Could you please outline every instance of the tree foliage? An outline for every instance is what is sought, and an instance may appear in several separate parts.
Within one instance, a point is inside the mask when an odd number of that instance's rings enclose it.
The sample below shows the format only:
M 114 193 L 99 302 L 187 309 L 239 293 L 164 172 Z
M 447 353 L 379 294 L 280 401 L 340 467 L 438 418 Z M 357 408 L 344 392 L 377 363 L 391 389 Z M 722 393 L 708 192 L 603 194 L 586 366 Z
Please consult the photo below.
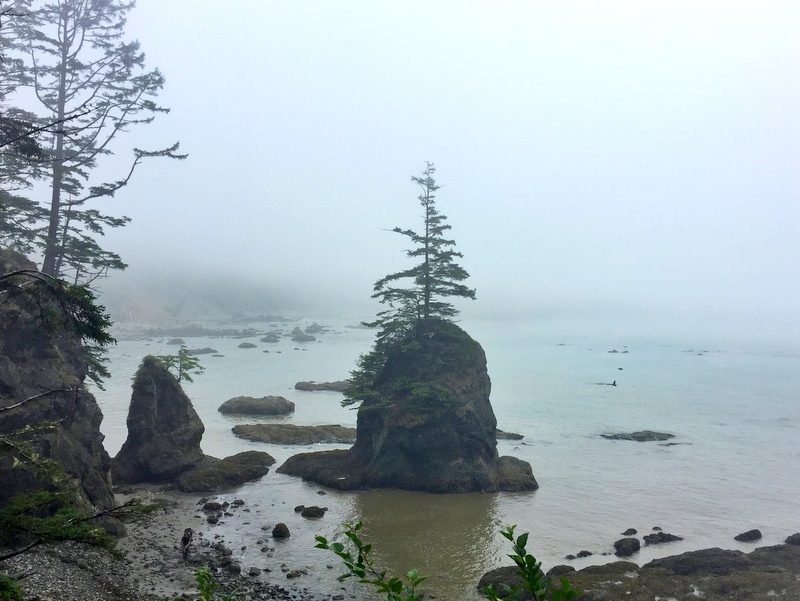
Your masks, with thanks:
M 27 188 L 40 178 L 50 183 L 50 201 L 37 203 L 46 211 L 41 228 L 33 227 L 17 205 L 7 204 L 5 213 L 14 215 L 16 223 L 23 223 L 43 254 L 42 272 L 55 277 L 68 277 L 76 283 L 89 281 L 125 266 L 118 254 L 102 248 L 97 241 L 107 228 L 123 227 L 129 218 L 109 216 L 90 206 L 93 201 L 114 196 L 119 189 L 127 185 L 138 165 L 148 157 L 186 158 L 177 152 L 178 143 L 156 151 L 135 149 L 128 170 L 116 181 L 93 183 L 92 173 L 103 157 L 113 154 L 116 137 L 132 127 L 151 123 L 157 114 L 169 112 L 154 101 L 165 83 L 159 70 L 148 70 L 139 43 L 123 41 L 126 17 L 135 2 L 122 0 L 16 0 L 9 28 L 9 86 L 15 94 L 30 88 L 38 102 L 38 114 L 28 117 L 34 126 L 22 139 L 41 149 L 42 157 L 24 156 L 17 152 L 3 152 L 4 161 L 16 161 L 23 169 L 17 183 Z
M 183 380 L 189 382 L 193 382 L 193 376 L 199 375 L 206 369 L 200 363 L 199 358 L 191 354 L 186 347 L 182 344 L 177 355 L 159 355 L 155 358 L 174 375 L 179 383 Z
M 85 285 L 72 285 L 34 270 L 23 269 L 0 275 L 0 305 L 13 302 L 37 315 L 43 327 L 52 332 L 67 331 L 77 336 L 81 341 L 84 357 L 87 362 L 87 376 L 102 388 L 102 380 L 110 376 L 105 365 L 106 360 L 103 356 L 104 347 L 117 341 L 107 332 L 111 325 L 111 321 L 103 306 L 97 304 L 94 292 Z M 11 320 L 15 315 L 11 311 L 6 318 Z
M 416 262 L 412 267 L 383 277 L 375 283 L 372 297 L 388 307 L 378 313 L 375 321 L 364 324 L 379 329 L 373 349 L 359 358 L 357 367 L 351 374 L 342 404 L 346 406 L 376 398 L 374 383 L 385 361 L 389 349 L 396 345 L 414 343 L 416 329 L 421 320 L 439 319 L 450 320 L 458 315 L 458 311 L 448 299 L 452 297 L 475 299 L 475 291 L 464 284 L 470 274 L 454 260 L 464 256 L 455 249 L 455 241 L 444 236 L 452 227 L 446 223 L 447 218 L 436 209 L 436 192 L 441 188 L 434 179 L 435 166 L 428 162 L 421 176 L 412 176 L 411 180 L 422 189 L 418 199 L 423 210 L 421 231 L 395 227 L 392 231 L 408 238 L 413 246 L 405 254 Z

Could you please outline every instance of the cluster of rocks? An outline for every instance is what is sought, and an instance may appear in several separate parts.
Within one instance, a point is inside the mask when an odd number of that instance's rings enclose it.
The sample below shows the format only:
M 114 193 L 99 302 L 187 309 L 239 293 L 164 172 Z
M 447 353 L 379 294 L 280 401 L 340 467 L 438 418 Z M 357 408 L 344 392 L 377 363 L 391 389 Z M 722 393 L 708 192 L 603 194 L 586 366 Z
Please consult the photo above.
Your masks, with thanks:
M 709 601 L 727 601 L 731 599 L 765 599 L 775 597 L 800 600 L 800 532 L 787 538 L 785 544 L 758 548 L 749 553 L 716 548 L 693 551 L 654 560 L 641 567 L 629 561 L 620 561 L 576 570 L 571 566 L 562 565 L 553 567 L 546 573 L 557 580 L 562 577 L 566 578 L 572 587 L 582 591 L 576 601 L 651 601 L 655 599 L 689 599 L 700 598 Z M 515 586 L 521 584 L 516 567 L 509 566 L 493 570 L 484 575 L 478 586 L 482 588 L 491 584 Z M 522 599 L 532 599 L 524 594 Z
M 232 431 L 237 437 L 253 441 L 275 444 L 292 445 L 330 444 L 352 443 L 356 442 L 356 429 L 339 425 L 299 426 L 292 424 L 245 424 L 233 426 Z

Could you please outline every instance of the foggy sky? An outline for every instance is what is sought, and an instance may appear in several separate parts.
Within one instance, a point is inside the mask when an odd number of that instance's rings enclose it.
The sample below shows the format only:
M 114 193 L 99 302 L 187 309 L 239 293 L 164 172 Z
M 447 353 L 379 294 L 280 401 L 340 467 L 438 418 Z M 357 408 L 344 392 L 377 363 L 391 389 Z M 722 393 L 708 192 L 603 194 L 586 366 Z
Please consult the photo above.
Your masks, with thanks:
M 129 17 L 127 33 L 141 42 L 149 66 L 160 68 L 168 81 L 159 101 L 173 112 L 121 138 L 107 172 L 128 159 L 130 147 L 160 148 L 179 140 L 189 160 L 145 163 L 127 188 L 103 207 L 134 218 L 130 226 L 106 236 L 106 244 L 132 266 L 114 278 L 132 278 L 165 269 L 212 275 L 223 272 L 318 299 L 320 309 L 346 306 L 373 313 L 380 307 L 369 299 L 375 279 L 408 266 L 405 239 L 386 229 L 420 227 L 419 189 L 409 180 L 432 161 L 437 167 L 438 209 L 447 216 L 479 300 L 459 304 L 465 316 L 513 314 L 545 317 L 565 312 L 633 315 L 690 329 L 711 320 L 726 328 L 763 328 L 793 336 L 800 334 L 800 176 L 800 5 L 796 2 L 366 2 L 139 0 Z

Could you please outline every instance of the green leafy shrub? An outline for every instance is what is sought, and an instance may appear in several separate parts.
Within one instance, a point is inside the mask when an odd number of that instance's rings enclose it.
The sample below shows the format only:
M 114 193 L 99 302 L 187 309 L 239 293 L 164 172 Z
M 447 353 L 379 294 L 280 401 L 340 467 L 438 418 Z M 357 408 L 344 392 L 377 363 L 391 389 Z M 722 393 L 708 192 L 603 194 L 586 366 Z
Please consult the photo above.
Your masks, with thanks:
M 337 542 L 329 543 L 325 537 L 316 536 L 317 548 L 331 551 L 343 561 L 347 571 L 339 577 L 339 581 L 355 576 L 361 583 L 370 585 L 388 601 L 421 601 L 422 595 L 417 594 L 416 587 L 426 579 L 416 570 L 409 571 L 403 578 L 387 577 L 386 572 L 378 570 L 369 556 L 373 546 L 361 540 L 358 533 L 362 528 L 362 522 L 353 525 L 344 524 L 346 536 L 354 546 L 355 553 L 348 550 L 344 544 Z M 541 569 L 541 563 L 526 551 L 527 532 L 514 539 L 515 526 L 511 526 L 499 532 L 513 544 L 513 554 L 509 555 L 519 569 L 517 573 L 523 580 L 522 588 L 502 585 L 503 594 L 493 585 L 484 588 L 483 592 L 490 601 L 498 601 L 503 598 L 519 599 L 525 590 L 537 601 L 570 601 L 579 595 L 581 591 L 573 589 L 565 578 L 560 578 L 560 588 L 553 586 L 552 579 L 545 576 Z
M 201 566 L 193 573 L 197 582 L 199 597 L 200 601 L 215 601 L 215 594 L 219 586 L 215 581 L 207 566 Z M 231 595 L 222 595 L 219 601 L 233 601 L 236 594 L 235 592 Z M 160 601 L 170 601 L 166 596 Z M 178 597 L 173 601 L 185 601 Z
M 0 575 L 0 601 L 24 601 L 23 595 L 15 580 L 7 576 Z

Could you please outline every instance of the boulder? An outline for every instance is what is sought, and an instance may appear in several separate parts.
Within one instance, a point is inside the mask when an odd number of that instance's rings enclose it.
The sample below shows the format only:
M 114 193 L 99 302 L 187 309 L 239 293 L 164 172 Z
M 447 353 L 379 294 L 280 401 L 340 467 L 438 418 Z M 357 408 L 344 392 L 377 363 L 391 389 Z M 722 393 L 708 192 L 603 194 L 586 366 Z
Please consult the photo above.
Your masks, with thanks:
M 789 536 L 788 536 L 786 540 L 785 541 L 786 544 L 800 546 L 800 533 L 795 533 Z
M 622 557 L 628 557 L 640 550 L 640 543 L 637 538 L 627 537 L 614 542 L 615 555 Z
M 180 346 L 185 345 L 185 341 L 181 338 L 170 338 L 166 343 L 166 345 L 178 345 Z
M 279 539 L 286 538 L 290 538 L 290 532 L 286 524 L 282 523 L 278 523 L 272 530 L 272 534 L 273 538 L 277 538 Z
M 268 333 L 267 335 L 260 339 L 261 342 L 268 343 L 276 343 L 280 342 L 280 338 L 279 334 L 275 333 Z
M 277 444 L 297 444 L 304 445 L 324 443 L 353 443 L 356 439 L 356 429 L 339 425 L 305 426 L 300 426 L 292 424 L 254 424 L 252 425 L 237 425 L 232 428 L 232 432 L 238 437 L 253 441 Z
M 317 519 L 323 517 L 327 508 L 323 508 L 318 506 L 312 506 L 308 507 L 304 507 L 301 512 L 301 517 L 309 519 Z
M 218 354 L 218 350 L 208 347 L 193 349 L 187 349 L 188 353 L 195 356 L 197 355 L 210 354 Z
M 664 441 L 675 437 L 673 434 L 646 430 L 628 433 L 600 434 L 603 438 L 611 440 L 620 440 L 641 442 L 658 441 Z
M 629 528 L 622 533 L 623 536 L 632 536 L 637 534 L 637 530 L 634 528 Z
M 659 531 L 655 533 L 646 535 L 643 538 L 646 546 L 650 545 L 667 543 L 670 542 L 674 542 L 683 540 L 682 537 Z
M 741 542 L 753 542 L 762 539 L 762 533 L 757 529 L 753 529 L 746 532 L 740 534 L 734 537 L 735 540 Z
M 303 391 L 330 391 L 343 392 L 348 385 L 348 381 L 338 381 L 317 383 L 313 381 L 303 381 L 295 383 L 295 389 Z
M 281 396 L 267 396 L 258 398 L 243 396 L 239 396 L 230 399 L 224 402 L 217 410 L 224 414 L 253 415 L 285 415 L 294 412 L 295 408 L 295 404 Z
M 338 489 L 397 488 L 441 493 L 452 492 L 486 492 L 532 490 L 538 487 L 529 464 L 511 457 L 499 457 L 496 446 L 496 420 L 489 401 L 490 385 L 483 348 L 455 324 L 437 319 L 419 320 L 413 334 L 389 349 L 382 369 L 373 383 L 376 395 L 361 405 L 357 413 L 357 441 L 350 450 L 300 454 L 289 458 L 277 471 L 298 476 Z
M 254 344 L 249 342 L 243 342 L 238 345 L 238 348 L 244 349 L 248 349 L 255 348 L 258 346 Z
M 163 483 L 174 481 L 179 475 L 197 465 L 205 458 L 200 446 L 204 428 L 203 424 L 177 380 L 155 356 L 145 356 L 134 378 L 132 395 L 127 419 L 128 437 L 112 463 L 112 476 L 115 484 L 131 484 L 141 482 Z
M 201 492 L 217 492 L 238 486 L 245 482 L 257 479 L 267 474 L 271 465 L 275 463 L 275 459 L 265 452 L 255 451 L 246 451 L 222 459 L 218 459 L 207 456 L 198 464 L 180 476 L 177 481 L 178 487 L 182 492 L 190 493 Z
M 0 412 L 0 432 L 6 434 L 44 422 L 54 423 L 52 429 L 31 434 L 26 437 L 35 452 L 43 459 L 53 460 L 63 468 L 70 482 L 76 485 L 78 503 L 86 509 L 109 509 L 114 506 L 114 496 L 108 475 L 111 461 L 102 444 L 104 437 L 100 430 L 102 413 L 94 397 L 84 386 L 88 370 L 87 356 L 78 336 L 63 329 L 55 330 L 46 326 L 37 304 L 23 294 L 12 297 L 0 293 L 0 397 L 0 408 L 18 405 L 13 409 Z M 14 494 L 44 487 L 36 469 L 26 462 L 14 466 L 13 456 L 4 445 L 0 453 L 0 506 L 4 506 Z M 0 275 L 22 270 L 36 270 L 36 265 L 18 253 L 0 249 Z M 56 320 L 62 318 L 61 308 L 43 303 L 41 309 Z M 18 282 L 31 281 L 26 277 Z

